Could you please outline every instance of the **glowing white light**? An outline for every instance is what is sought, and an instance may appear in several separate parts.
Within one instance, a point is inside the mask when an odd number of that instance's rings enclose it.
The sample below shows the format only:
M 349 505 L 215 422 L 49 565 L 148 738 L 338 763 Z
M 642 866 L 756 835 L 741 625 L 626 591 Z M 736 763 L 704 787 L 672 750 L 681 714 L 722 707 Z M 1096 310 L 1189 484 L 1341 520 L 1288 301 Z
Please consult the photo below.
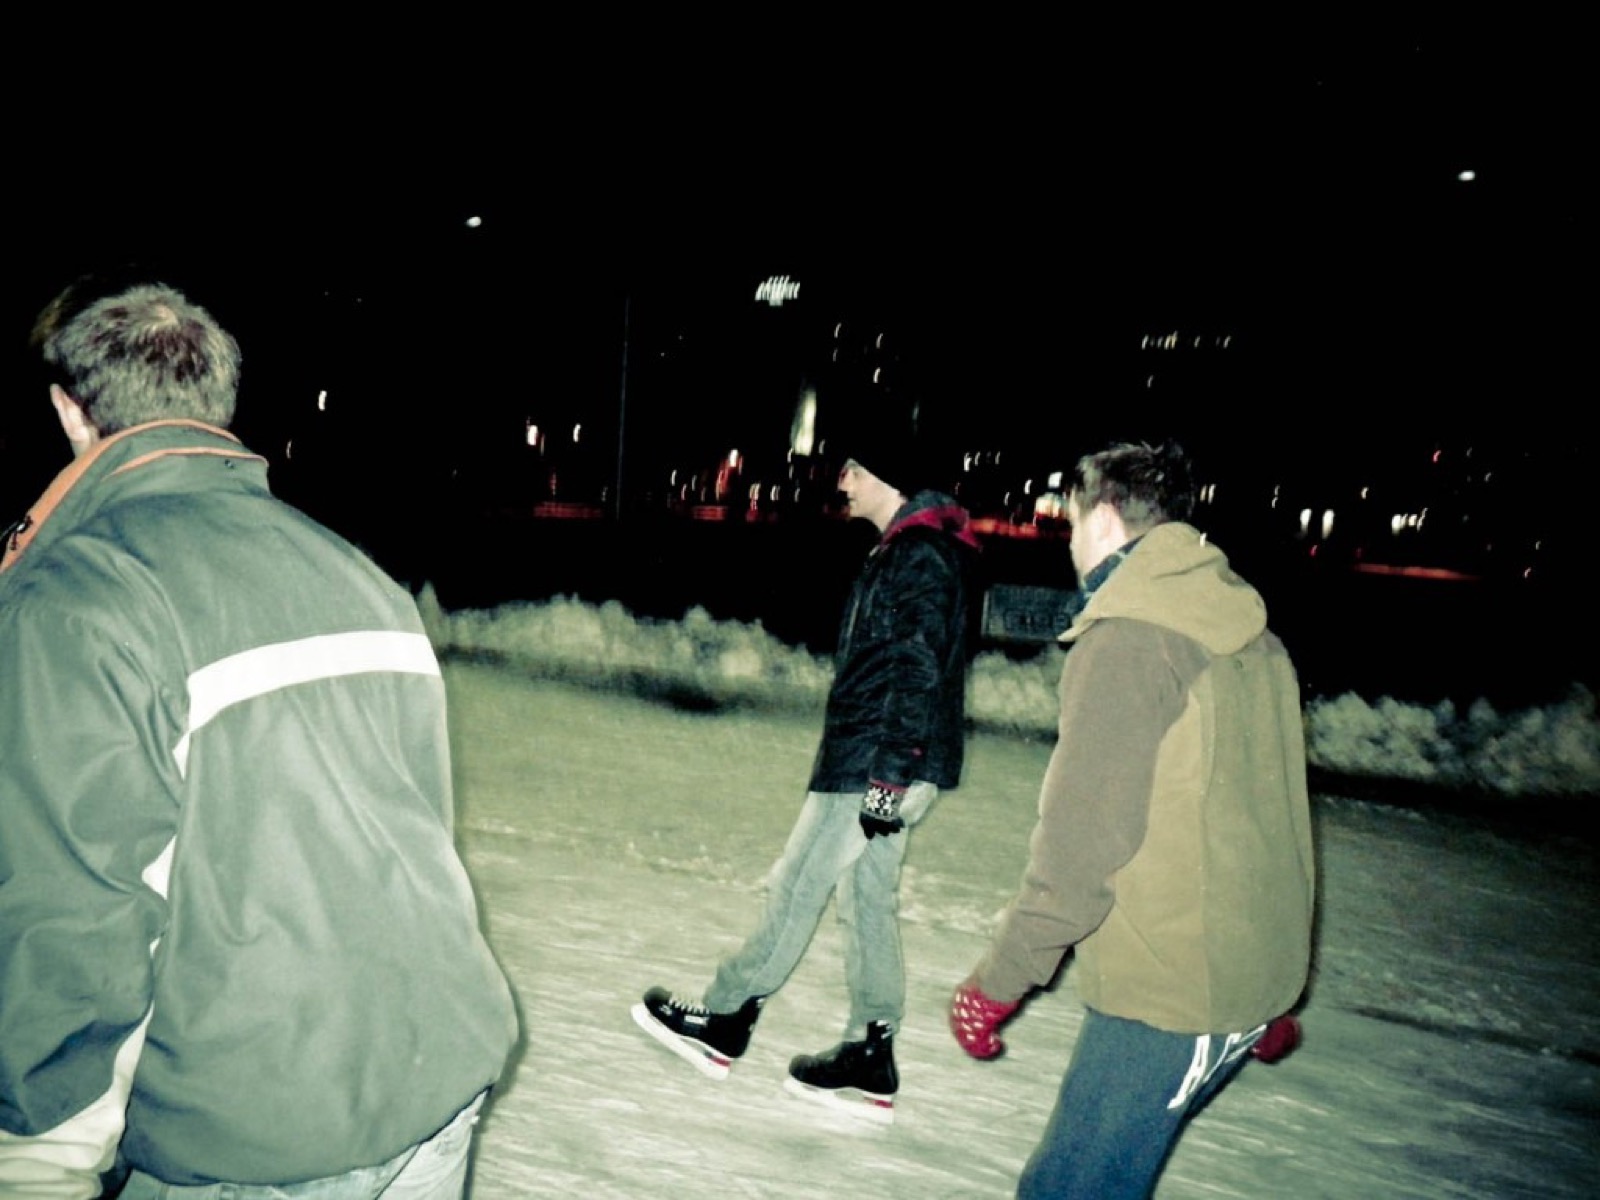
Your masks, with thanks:
M 481 226 L 483 222 L 481 217 L 475 215 L 466 219 L 465 223 L 468 228 L 477 228 Z
M 1458 173 L 1457 178 L 1459 182 L 1473 182 L 1476 178 L 1476 172 L 1471 169 L 1464 169 Z
M 800 283 L 786 275 L 770 277 L 761 283 L 756 290 L 754 298 L 758 303 L 764 301 L 773 307 L 781 307 L 786 300 L 797 299 L 800 291 Z
M 1050 490 L 1058 491 L 1062 489 L 1064 481 L 1064 473 L 1060 471 L 1056 471 L 1050 473 L 1047 477 L 1047 485 Z
M 1406 518 L 1404 514 L 1394 514 L 1391 520 L 1391 533 L 1398 536 L 1406 526 Z
M 1330 536 L 1334 526 L 1334 513 L 1331 509 L 1325 511 L 1322 518 L 1322 538 L 1325 540 Z
M 317 405 L 318 411 L 326 411 L 328 394 L 325 389 L 318 392 Z
M 575 424 L 572 430 L 571 439 L 574 444 L 581 442 L 582 430 L 582 424 Z
M 1307 508 L 1300 511 L 1299 518 L 1300 531 L 1303 536 L 1309 529 L 1313 513 L 1311 509 Z
M 727 461 L 730 468 L 737 470 L 739 468 L 741 457 L 740 453 L 737 449 L 733 449 L 729 453 Z
M 525 423 L 525 443 L 530 446 L 538 446 L 540 433 L 539 428 L 535 423 L 529 421 Z
M 791 426 L 791 452 L 804 456 L 810 456 L 815 445 L 817 404 L 817 394 L 814 387 L 806 387 L 801 394 Z

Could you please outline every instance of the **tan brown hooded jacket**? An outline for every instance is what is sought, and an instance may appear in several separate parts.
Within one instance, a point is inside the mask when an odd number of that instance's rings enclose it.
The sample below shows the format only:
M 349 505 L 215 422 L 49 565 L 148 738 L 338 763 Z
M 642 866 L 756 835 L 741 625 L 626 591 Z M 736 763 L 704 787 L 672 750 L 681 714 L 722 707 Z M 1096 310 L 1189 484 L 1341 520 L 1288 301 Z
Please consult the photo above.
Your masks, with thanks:
M 1026 875 L 977 974 L 982 991 L 995 1000 L 1014 1001 L 1052 978 L 1069 948 L 1077 948 L 1073 983 L 1091 1008 L 1176 1033 L 1228 1033 L 1251 1029 L 1296 1005 L 1308 977 L 1315 886 L 1299 684 L 1282 643 L 1267 629 L 1264 601 L 1191 526 L 1170 522 L 1148 532 L 1099 588 L 1062 640 L 1074 643 L 1061 675 L 1059 740 L 1046 772 Z

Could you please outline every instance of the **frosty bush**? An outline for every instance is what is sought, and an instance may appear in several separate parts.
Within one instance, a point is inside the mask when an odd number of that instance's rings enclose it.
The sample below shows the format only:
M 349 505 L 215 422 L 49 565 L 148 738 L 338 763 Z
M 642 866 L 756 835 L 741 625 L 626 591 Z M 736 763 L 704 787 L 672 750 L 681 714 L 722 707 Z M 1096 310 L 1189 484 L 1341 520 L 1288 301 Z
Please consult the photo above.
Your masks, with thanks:
M 598 607 L 571 598 L 449 613 L 441 609 L 431 588 L 418 599 L 429 635 L 441 653 L 492 656 L 536 675 L 667 698 L 688 705 L 756 704 L 783 708 L 821 708 L 832 678 L 832 662 L 781 642 L 757 624 L 715 620 L 698 607 L 679 621 L 639 620 L 614 600 Z M 1310 763 L 1330 772 L 1419 782 L 1512 796 L 1600 795 L 1600 723 L 1593 694 L 1578 686 L 1562 704 L 1501 715 L 1481 699 L 1462 718 L 1449 701 L 1428 709 L 1383 697 L 1373 704 L 1354 694 L 1311 700 L 1306 709 L 1307 752 Z M 978 654 L 969 677 L 968 718 L 980 730 L 1031 737 L 1054 737 L 1057 723 L 1057 687 L 1065 651 L 1052 645 L 1024 662 L 997 652 Z
M 1339 773 L 1431 782 L 1450 787 L 1526 796 L 1600 794 L 1600 727 L 1594 694 L 1576 685 L 1565 702 L 1500 716 L 1485 699 L 1475 702 L 1463 719 L 1449 701 L 1432 708 L 1405 705 L 1385 696 L 1374 706 L 1354 694 L 1311 701 L 1306 710 L 1308 758 L 1313 765 Z
M 666 696 L 686 704 L 758 703 L 783 707 L 811 707 L 823 703 L 831 677 L 831 664 L 800 649 L 788 647 L 757 624 L 713 620 L 702 608 L 694 608 L 680 621 L 639 620 L 615 600 L 597 607 L 566 596 L 543 602 L 514 603 L 490 610 L 443 611 L 430 587 L 418 599 L 429 635 L 441 653 L 487 655 L 518 666 L 537 676 Z

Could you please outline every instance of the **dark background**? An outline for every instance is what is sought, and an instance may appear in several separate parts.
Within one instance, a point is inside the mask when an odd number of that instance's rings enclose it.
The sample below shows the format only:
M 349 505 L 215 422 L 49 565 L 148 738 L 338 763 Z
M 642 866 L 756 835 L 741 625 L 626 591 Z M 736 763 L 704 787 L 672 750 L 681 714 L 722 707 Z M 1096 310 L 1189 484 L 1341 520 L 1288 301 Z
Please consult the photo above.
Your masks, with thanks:
M 1461 19 L 1416 27 L 1359 19 L 1030 26 L 1019 21 L 845 22 L 818 12 L 753 27 L 500 28 L 468 21 L 337 34 L 322 28 L 139 30 L 82 53 L 83 30 L 64 30 L 71 70 L 48 72 L 49 54 L 13 73 L 9 404 L 0 425 L 0 502 L 19 513 L 66 458 L 21 342 L 34 313 L 74 273 L 136 258 L 212 308 L 246 350 L 238 432 L 273 461 L 275 488 L 371 548 L 397 574 L 463 604 L 572 591 L 668 616 L 694 601 L 825 649 L 859 538 L 832 525 L 711 530 L 665 521 L 649 502 L 663 463 L 780 453 L 794 390 L 784 373 L 834 319 L 889 331 L 896 389 L 920 402 L 929 434 L 951 449 L 1000 448 L 1035 472 L 1061 468 L 1111 438 L 1179 436 L 1219 487 L 1215 536 L 1263 589 L 1315 688 L 1528 698 L 1596 674 L 1582 590 L 1588 399 L 1586 109 L 1574 30 Z M 1537 572 L 1468 585 L 1368 577 L 1312 562 L 1280 525 L 1286 508 L 1348 507 L 1362 483 L 1438 498 L 1414 475 L 1437 454 L 1448 468 L 1476 455 L 1497 483 L 1474 494 L 1480 511 L 1539 551 Z M 589 426 L 615 521 L 529 522 L 518 440 L 526 420 Z M 988 557 L 994 579 L 1071 584 L 1063 548 L 1000 546 Z M 1227 356 L 1152 357 L 1140 339 L 1169 333 L 1231 340 Z M 806 309 L 755 310 L 753 285 L 781 273 L 804 281 Z M 1262 508 L 1273 488 L 1288 489 L 1276 516 Z

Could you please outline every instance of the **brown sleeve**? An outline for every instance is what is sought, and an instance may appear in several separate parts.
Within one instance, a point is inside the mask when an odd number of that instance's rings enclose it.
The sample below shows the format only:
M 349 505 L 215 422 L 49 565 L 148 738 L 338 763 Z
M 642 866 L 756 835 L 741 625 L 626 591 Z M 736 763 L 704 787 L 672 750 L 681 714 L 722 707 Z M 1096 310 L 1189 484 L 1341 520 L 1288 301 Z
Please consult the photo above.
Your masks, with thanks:
M 1114 904 L 1114 874 L 1131 859 L 1144 839 L 1156 759 L 1163 738 L 1182 710 L 1186 692 L 1168 652 L 1170 633 L 1137 620 L 1101 620 L 1086 630 L 1066 657 L 1060 684 L 1060 733 L 1041 788 L 1039 819 L 1031 837 L 1029 861 L 1018 894 L 1007 909 L 991 945 L 976 972 L 980 988 L 994 1000 L 1013 1001 L 1051 980 L 1068 949 L 1097 928 Z

